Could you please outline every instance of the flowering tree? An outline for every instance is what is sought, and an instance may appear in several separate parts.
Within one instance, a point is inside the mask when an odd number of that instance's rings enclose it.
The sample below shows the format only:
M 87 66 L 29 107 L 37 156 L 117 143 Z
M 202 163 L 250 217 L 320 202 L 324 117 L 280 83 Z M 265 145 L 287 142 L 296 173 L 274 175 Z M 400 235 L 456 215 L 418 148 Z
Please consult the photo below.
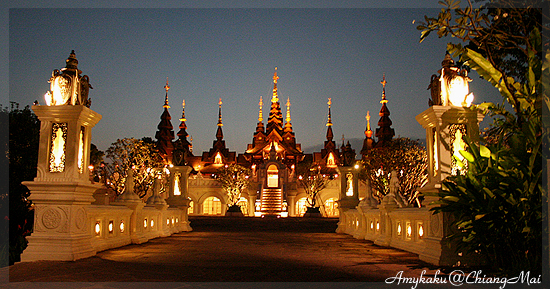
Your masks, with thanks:
M 227 193 L 230 206 L 236 206 L 240 198 L 242 193 L 248 186 L 250 182 L 249 177 L 251 173 L 251 170 L 237 164 L 229 164 L 219 169 L 216 174 L 216 179 L 221 185 L 223 190 Z
M 299 184 L 303 187 L 308 197 L 307 200 L 309 206 L 313 208 L 318 207 L 317 201 L 319 201 L 319 194 L 328 184 L 334 177 L 332 174 L 321 174 L 321 167 L 315 164 L 307 163 L 303 163 L 298 165 L 297 169 L 298 179 Z
M 110 146 L 106 152 L 106 157 L 112 161 L 108 164 L 102 163 L 99 169 L 102 175 L 101 179 L 106 187 L 113 189 L 119 195 L 123 193 L 128 169 L 134 170 L 134 190 L 138 196 L 144 197 L 153 184 L 154 178 L 160 174 L 166 174 L 162 160 L 154 147 L 154 143 L 132 138 L 125 138 L 119 139 Z
M 364 183 L 368 177 L 372 188 L 376 192 L 373 197 L 380 201 L 385 195 L 389 193 L 389 187 L 390 175 L 392 170 L 396 170 L 400 186 L 400 192 L 408 203 L 419 203 L 416 193 L 417 189 L 425 185 L 428 180 L 428 173 L 427 154 L 425 148 L 417 141 L 412 140 L 408 138 L 398 138 L 393 140 L 388 146 L 384 147 L 371 149 L 368 154 L 368 157 L 362 160 L 363 166 L 359 177 Z

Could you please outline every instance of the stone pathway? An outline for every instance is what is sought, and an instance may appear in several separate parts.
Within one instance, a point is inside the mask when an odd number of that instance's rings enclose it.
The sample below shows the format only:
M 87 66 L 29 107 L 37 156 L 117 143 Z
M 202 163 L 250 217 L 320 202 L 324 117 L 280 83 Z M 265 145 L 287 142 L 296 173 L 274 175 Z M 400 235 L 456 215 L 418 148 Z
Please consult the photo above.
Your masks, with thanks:
M 194 231 L 176 234 L 165 238 L 158 238 L 139 245 L 131 245 L 100 252 L 96 256 L 71 262 L 53 261 L 43 261 L 19 263 L 9 267 L 10 288 L 30 288 L 24 284 L 39 284 L 18 282 L 144 282 L 381 282 L 403 270 L 403 276 L 418 277 L 426 269 L 426 275 L 434 274 L 437 268 L 420 261 L 417 255 L 394 249 L 377 246 L 369 241 L 355 239 L 347 235 L 333 233 L 336 227 L 337 219 L 319 219 L 307 220 L 295 218 L 280 219 L 236 218 L 195 218 L 190 220 Z M 91 288 L 119 288 L 113 287 L 86 287 Z

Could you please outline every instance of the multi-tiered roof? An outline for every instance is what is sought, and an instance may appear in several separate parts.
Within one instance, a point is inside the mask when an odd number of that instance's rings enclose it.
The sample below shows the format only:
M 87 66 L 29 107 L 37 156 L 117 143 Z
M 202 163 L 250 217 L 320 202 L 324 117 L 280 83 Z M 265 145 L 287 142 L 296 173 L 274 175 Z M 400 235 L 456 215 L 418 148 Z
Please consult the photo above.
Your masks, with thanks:
M 286 164 L 290 166 L 303 158 L 303 154 L 300 144 L 296 144 L 295 134 L 292 128 L 290 112 L 290 100 L 287 98 L 287 103 L 286 122 L 283 127 L 283 116 L 280 105 L 279 100 L 277 84 L 279 78 L 277 74 L 276 69 L 273 78 L 273 91 L 271 101 L 271 107 L 265 131 L 264 130 L 262 108 L 263 102 L 260 98 L 260 109 L 257 127 L 251 144 L 249 144 L 243 157 L 249 162 L 255 164 L 261 163 L 268 158 L 271 147 L 274 146 L 278 157 Z

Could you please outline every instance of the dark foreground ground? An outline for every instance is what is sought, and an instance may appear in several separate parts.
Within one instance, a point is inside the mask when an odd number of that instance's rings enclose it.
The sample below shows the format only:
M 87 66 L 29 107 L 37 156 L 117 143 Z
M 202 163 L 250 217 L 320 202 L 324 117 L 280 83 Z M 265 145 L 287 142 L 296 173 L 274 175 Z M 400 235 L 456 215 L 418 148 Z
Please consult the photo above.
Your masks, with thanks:
M 11 288 L 32 288 L 41 287 L 64 288 L 118 288 L 131 284 L 131 288 L 199 288 L 218 283 L 193 283 L 198 282 L 361 282 L 351 288 L 365 288 L 365 282 L 384 282 L 387 278 L 394 277 L 402 271 L 403 276 L 419 277 L 424 269 L 426 275 L 433 275 L 438 269 L 419 260 L 417 255 L 394 249 L 377 246 L 368 241 L 355 239 L 347 235 L 334 233 L 338 219 L 312 219 L 296 218 L 274 219 L 207 217 L 191 218 L 192 232 L 175 234 L 169 237 L 153 239 L 144 244 L 126 246 L 101 252 L 92 257 L 71 262 L 57 261 L 42 261 L 18 263 L 9 267 L 9 284 L 4 284 Z M 265 288 L 271 286 L 275 288 L 310 288 L 307 283 L 237 283 L 241 289 L 244 284 L 256 288 Z M 157 283 L 101 283 L 96 282 L 162 282 L 163 286 Z M 315 288 L 324 288 L 330 283 L 316 283 Z M 397 288 L 411 288 L 413 284 L 402 284 Z M 80 283 L 45 283 L 67 281 Z M 229 286 L 235 283 L 225 283 L 220 286 Z M 344 283 L 338 283 L 336 289 Z M 166 282 L 187 282 L 183 283 L 170 283 Z

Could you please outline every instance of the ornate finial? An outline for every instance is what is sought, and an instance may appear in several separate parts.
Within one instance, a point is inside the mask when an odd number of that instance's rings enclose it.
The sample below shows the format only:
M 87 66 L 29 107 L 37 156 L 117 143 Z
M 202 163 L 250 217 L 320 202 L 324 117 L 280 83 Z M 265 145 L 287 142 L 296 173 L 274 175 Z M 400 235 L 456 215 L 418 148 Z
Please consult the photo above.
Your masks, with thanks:
M 332 101 L 331 103 L 331 98 L 328 98 L 328 103 L 327 101 L 328 107 L 328 118 L 326 126 L 332 126 L 331 115 L 331 107 Z
M 342 147 L 344 147 L 345 139 L 344 134 L 342 134 L 342 139 L 341 137 L 342 141 Z
M 222 119 L 222 115 L 221 111 L 222 101 L 220 97 L 219 100 L 219 117 L 218 124 L 216 124 L 220 127 L 223 126 Z
M 168 83 L 168 76 L 166 79 L 166 85 L 164 87 L 166 91 L 167 93 L 170 88 L 169 84 Z
M 277 76 L 277 67 L 275 67 L 275 70 L 273 78 L 273 82 L 276 84 L 278 79 L 280 78 Z
M 76 58 L 75 52 L 76 51 L 72 50 L 67 60 L 66 61 L 66 65 L 65 69 L 77 69 L 78 61 Z
M 278 97 L 277 82 L 277 81 L 279 78 L 277 75 L 277 67 L 275 67 L 275 73 L 274 71 L 273 81 L 274 85 L 272 98 L 271 101 L 273 103 L 275 103 L 279 101 Z
M 290 103 L 289 96 L 287 99 L 286 108 L 287 106 L 286 115 L 286 121 L 288 124 L 291 120 L 290 109 L 291 104 Z
M 186 121 L 185 114 L 185 100 L 183 100 L 182 105 L 182 118 L 181 116 L 180 121 L 184 122 Z
M 165 97 L 165 101 L 163 107 L 166 108 L 170 108 L 168 100 L 168 93 L 167 95 L 169 88 L 170 90 L 170 86 L 168 84 L 168 76 L 166 80 L 166 85 L 164 87 L 166 92 Z
M 263 121 L 263 114 L 262 110 L 263 102 L 262 96 L 260 96 L 259 109 L 259 114 L 258 121 L 261 122 Z
M 442 68 L 443 66 L 444 68 L 454 66 L 454 61 L 448 51 L 447 50 L 444 59 L 441 64 L 442 64 Z
M 383 81 L 382 79 L 381 83 L 383 86 L 382 101 L 381 99 L 380 103 L 384 104 L 382 103 L 387 103 L 388 101 L 386 100 L 385 87 L 387 83 L 387 82 L 385 78 L 385 72 L 383 75 Z

